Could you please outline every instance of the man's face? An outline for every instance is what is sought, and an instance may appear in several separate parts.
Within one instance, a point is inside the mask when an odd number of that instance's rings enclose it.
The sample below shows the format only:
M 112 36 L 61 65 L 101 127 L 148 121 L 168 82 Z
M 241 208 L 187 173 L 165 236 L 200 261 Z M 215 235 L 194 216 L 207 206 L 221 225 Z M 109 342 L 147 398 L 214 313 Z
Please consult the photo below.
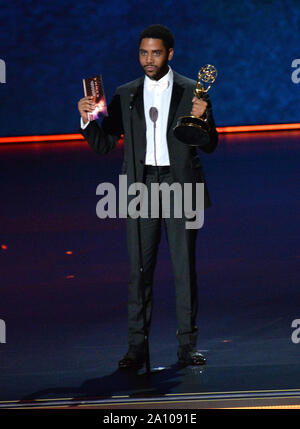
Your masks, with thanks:
M 139 60 L 142 67 L 145 73 L 149 78 L 154 80 L 158 80 L 164 76 L 168 71 L 168 62 L 172 59 L 174 50 L 172 49 L 167 50 L 163 43 L 162 39 L 150 38 L 145 38 L 141 40 L 139 51 Z

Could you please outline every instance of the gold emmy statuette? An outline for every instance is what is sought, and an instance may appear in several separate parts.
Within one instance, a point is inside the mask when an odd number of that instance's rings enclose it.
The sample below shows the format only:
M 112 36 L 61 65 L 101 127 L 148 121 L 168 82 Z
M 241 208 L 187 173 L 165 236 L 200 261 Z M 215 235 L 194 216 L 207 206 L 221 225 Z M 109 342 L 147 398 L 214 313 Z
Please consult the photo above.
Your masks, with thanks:
M 209 126 L 206 111 L 202 117 L 188 116 L 183 116 L 178 119 L 177 124 L 174 130 L 175 137 L 181 141 L 191 146 L 201 146 L 207 143 L 209 139 Z M 197 83 L 195 88 L 194 95 L 199 98 L 204 98 L 217 76 L 217 69 L 212 65 L 205 65 L 199 70 Z

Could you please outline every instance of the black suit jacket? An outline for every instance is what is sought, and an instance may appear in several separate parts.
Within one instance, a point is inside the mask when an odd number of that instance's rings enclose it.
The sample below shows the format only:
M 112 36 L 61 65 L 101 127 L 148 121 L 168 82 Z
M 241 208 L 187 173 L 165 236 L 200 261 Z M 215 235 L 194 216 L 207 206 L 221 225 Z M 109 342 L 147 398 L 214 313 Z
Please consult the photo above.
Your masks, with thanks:
M 103 119 L 101 126 L 94 120 L 83 130 L 79 129 L 91 147 L 99 154 L 106 154 L 115 148 L 121 135 L 124 134 L 124 160 L 121 173 L 127 174 L 128 186 L 132 183 L 143 181 L 144 166 L 146 154 L 146 124 L 144 112 L 143 94 L 144 76 L 133 81 L 118 87 L 112 100 L 108 107 L 108 116 Z M 204 183 L 204 205 L 206 209 L 211 204 L 200 158 L 196 147 L 187 145 L 175 138 L 173 130 L 176 125 L 179 116 L 190 115 L 196 82 L 173 71 L 174 80 L 169 112 L 167 131 L 167 139 L 171 171 L 175 182 L 179 182 L 180 184 L 202 182 Z M 208 94 L 205 99 L 208 103 L 207 112 L 210 129 L 210 140 L 201 150 L 208 153 L 214 151 L 218 142 L 218 136 L 213 117 L 211 103 Z M 195 196 L 193 186 L 193 202 Z

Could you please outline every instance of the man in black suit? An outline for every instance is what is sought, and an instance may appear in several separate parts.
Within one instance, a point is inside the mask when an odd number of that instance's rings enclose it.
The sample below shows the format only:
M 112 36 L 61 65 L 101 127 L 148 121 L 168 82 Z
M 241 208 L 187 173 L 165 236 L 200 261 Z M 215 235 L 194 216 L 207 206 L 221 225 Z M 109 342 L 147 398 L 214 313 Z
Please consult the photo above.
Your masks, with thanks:
M 89 144 L 97 153 L 106 154 L 115 148 L 121 135 L 124 135 L 124 160 L 121 173 L 127 175 L 128 187 L 133 183 L 142 182 L 150 189 L 152 183 L 180 184 L 189 183 L 204 183 L 204 208 L 211 205 L 200 159 L 195 146 L 191 146 L 176 139 L 173 131 L 179 116 L 192 115 L 198 117 L 206 116 L 210 128 L 209 137 L 205 144 L 201 143 L 201 150 L 209 154 L 217 147 L 218 137 L 213 118 L 211 103 L 207 95 L 203 100 L 194 96 L 196 82 L 178 74 L 169 67 L 168 63 L 173 57 L 174 38 L 169 28 L 159 25 L 152 25 L 141 33 L 139 41 L 139 60 L 145 75 L 138 79 L 118 87 L 108 109 L 108 115 L 102 122 L 101 126 L 95 121 L 89 122 L 87 114 L 95 108 L 91 98 L 85 97 L 79 101 L 78 106 L 81 117 L 81 132 Z M 174 215 L 174 196 L 172 197 L 170 216 L 165 218 L 160 209 L 158 217 L 139 218 L 127 217 L 127 237 L 130 265 L 130 275 L 128 309 L 128 336 L 129 350 L 119 363 L 119 367 L 129 369 L 142 367 L 147 357 L 147 338 L 151 320 L 152 306 L 152 284 L 161 232 L 161 225 L 164 221 L 175 277 L 176 299 L 176 307 L 178 323 L 177 337 L 179 345 L 178 350 L 178 361 L 185 365 L 203 365 L 206 359 L 196 350 L 197 334 L 196 320 L 197 308 L 197 287 L 195 257 L 195 247 L 197 228 L 186 229 L 186 217 L 178 218 Z M 150 108 L 155 106 L 157 117 L 151 119 Z M 192 198 L 194 202 L 196 195 L 194 186 Z M 154 119 L 156 128 L 152 127 Z

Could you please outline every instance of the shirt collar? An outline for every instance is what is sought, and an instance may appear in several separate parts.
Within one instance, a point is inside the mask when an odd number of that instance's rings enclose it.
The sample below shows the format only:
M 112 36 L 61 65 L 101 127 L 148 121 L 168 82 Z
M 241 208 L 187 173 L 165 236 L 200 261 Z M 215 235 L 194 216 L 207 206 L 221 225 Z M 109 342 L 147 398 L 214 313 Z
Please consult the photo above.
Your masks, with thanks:
M 145 86 L 146 88 L 151 90 L 153 87 L 157 86 L 163 88 L 161 89 L 166 89 L 170 87 L 171 84 L 172 86 L 173 80 L 173 72 L 170 66 L 168 66 L 169 68 L 169 70 L 167 74 L 157 81 L 150 79 L 146 74 L 145 77 Z

